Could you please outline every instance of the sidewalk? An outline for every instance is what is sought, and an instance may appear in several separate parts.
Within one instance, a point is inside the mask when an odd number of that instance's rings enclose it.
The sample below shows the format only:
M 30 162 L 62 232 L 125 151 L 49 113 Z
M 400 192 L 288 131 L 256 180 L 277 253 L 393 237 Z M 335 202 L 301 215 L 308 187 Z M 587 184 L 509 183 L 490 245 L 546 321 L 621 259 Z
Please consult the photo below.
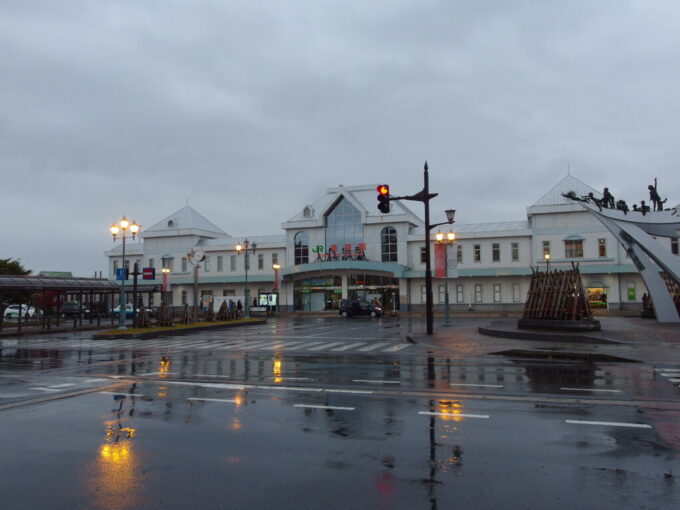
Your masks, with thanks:
M 452 327 L 444 327 L 439 320 L 435 319 L 435 330 L 432 336 L 424 335 L 424 329 L 413 333 L 406 339 L 415 343 L 428 346 L 437 351 L 450 351 L 452 356 L 458 358 L 490 355 L 510 351 L 532 351 L 548 353 L 571 353 L 583 357 L 601 355 L 628 359 L 634 361 L 664 365 L 675 364 L 680 368 L 680 324 L 660 324 L 653 320 L 634 317 L 597 317 L 602 326 L 601 331 L 586 334 L 582 333 L 564 334 L 573 338 L 556 339 L 554 331 L 520 330 L 516 328 L 517 319 L 474 318 L 455 316 Z M 514 338 L 485 335 L 479 331 L 490 329 L 518 333 Z M 584 336 L 592 337 L 593 342 L 588 341 Z

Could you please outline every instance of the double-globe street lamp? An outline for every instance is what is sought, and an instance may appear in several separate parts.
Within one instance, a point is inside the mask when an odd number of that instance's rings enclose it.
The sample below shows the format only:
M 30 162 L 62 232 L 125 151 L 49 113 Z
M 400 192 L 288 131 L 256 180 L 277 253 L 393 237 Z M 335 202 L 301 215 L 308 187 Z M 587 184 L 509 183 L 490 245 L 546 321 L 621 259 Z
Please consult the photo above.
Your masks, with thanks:
M 451 326 L 449 304 L 448 277 L 448 259 L 446 262 L 446 268 L 447 272 L 444 279 L 445 281 L 445 319 L 443 325 L 446 326 Z M 446 247 L 455 243 L 455 232 L 449 231 L 446 235 L 439 231 L 435 236 L 436 242 Z
M 250 243 L 247 238 L 243 240 L 243 244 L 237 244 L 236 247 L 237 254 L 240 255 L 242 250 L 244 253 L 245 280 L 244 299 L 245 300 L 244 307 L 244 317 L 246 318 L 250 317 L 249 312 L 250 308 L 249 301 L 248 276 L 248 271 L 249 265 L 248 254 L 249 248 L 251 252 L 256 252 L 256 243 Z
M 134 220 L 131 222 L 124 216 L 117 224 L 115 223 L 109 228 L 115 242 L 119 236 L 122 241 L 122 265 L 121 286 L 119 304 L 119 325 L 118 329 L 122 330 L 126 330 L 126 306 L 125 283 L 127 276 L 125 253 L 126 239 L 131 238 L 134 240 L 140 229 L 140 227 Z

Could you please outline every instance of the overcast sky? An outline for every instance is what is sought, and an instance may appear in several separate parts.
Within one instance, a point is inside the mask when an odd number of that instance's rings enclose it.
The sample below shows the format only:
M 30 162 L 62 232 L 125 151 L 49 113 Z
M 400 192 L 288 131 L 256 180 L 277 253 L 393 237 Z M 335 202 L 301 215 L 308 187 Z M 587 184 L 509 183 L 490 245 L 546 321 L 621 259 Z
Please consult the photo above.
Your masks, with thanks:
M 0 1 L 0 258 L 19 258 L 30 270 L 67 270 L 84 277 L 107 268 L 103 253 L 113 245 L 107 226 L 123 215 L 149 227 L 187 203 L 232 236 L 281 234 L 280 225 L 332 186 L 389 183 L 393 194 L 410 194 L 422 189 L 422 162 L 429 161 L 431 190 L 440 196 L 431 202 L 432 222 L 444 221 L 443 209 L 456 208 L 458 223 L 522 220 L 530 206 L 571 170 L 571 174 L 599 190 L 608 185 L 615 196 L 633 202 L 647 198 L 646 186 L 658 177 L 660 195 L 676 205 L 680 200 L 680 28 L 680 4 L 677 0 L 495 1 L 368 1 L 86 0 Z M 411 208 L 422 216 L 422 205 L 411 203 Z

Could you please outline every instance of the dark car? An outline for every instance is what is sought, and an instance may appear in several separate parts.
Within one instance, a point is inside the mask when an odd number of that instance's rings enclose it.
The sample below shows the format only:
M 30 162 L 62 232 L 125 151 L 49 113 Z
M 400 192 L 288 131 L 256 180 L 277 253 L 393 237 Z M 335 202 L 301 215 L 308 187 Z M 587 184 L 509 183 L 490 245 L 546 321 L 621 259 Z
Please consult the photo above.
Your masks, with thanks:
M 339 314 L 344 317 L 362 316 L 379 317 L 383 316 L 383 309 L 379 306 L 373 305 L 365 301 L 344 299 L 340 303 Z
M 85 317 L 90 317 L 91 311 L 83 304 L 81 310 L 81 304 L 77 302 L 64 302 L 61 306 L 58 312 L 61 318 L 74 317 L 79 316 L 81 312 Z

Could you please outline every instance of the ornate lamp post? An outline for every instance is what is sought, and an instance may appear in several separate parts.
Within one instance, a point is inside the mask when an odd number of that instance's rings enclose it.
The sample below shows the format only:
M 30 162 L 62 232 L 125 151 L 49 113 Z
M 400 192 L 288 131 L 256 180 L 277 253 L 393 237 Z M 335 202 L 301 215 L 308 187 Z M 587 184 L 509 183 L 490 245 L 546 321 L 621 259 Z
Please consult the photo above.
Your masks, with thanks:
M 247 238 L 243 242 L 243 244 L 237 244 L 236 249 L 239 256 L 243 250 L 244 252 L 245 281 L 244 298 L 245 302 L 244 305 L 244 317 L 249 319 L 249 311 L 250 307 L 249 300 L 248 277 L 248 268 L 249 264 L 248 255 L 249 247 L 252 252 L 256 252 L 256 243 L 251 244 Z
M 279 310 L 279 282 L 278 284 L 279 276 L 279 271 L 281 266 L 277 263 L 272 265 L 272 269 L 274 270 L 274 282 L 273 286 L 274 293 L 276 297 L 275 311 L 278 312 Z
M 544 255 L 544 259 L 546 263 L 546 272 L 549 272 L 550 270 L 550 265 L 549 267 L 550 261 L 550 255 L 549 253 L 545 253 Z
M 121 280 L 121 286 L 119 304 L 119 325 L 118 329 L 122 330 L 126 330 L 126 306 L 125 283 L 127 275 L 125 262 L 125 253 L 126 239 L 131 237 L 134 240 L 141 227 L 133 220 L 131 224 L 124 216 L 117 224 L 115 223 L 109 228 L 115 242 L 119 235 L 122 241 L 122 267 L 123 277 Z
M 451 326 L 449 304 L 448 279 L 448 273 L 445 278 L 445 319 L 443 325 L 446 326 Z M 438 243 L 446 246 L 455 242 L 455 233 L 450 231 L 446 234 L 446 238 L 443 233 L 439 232 L 435 235 L 436 241 Z M 447 262 L 447 270 L 448 268 L 448 260 Z

